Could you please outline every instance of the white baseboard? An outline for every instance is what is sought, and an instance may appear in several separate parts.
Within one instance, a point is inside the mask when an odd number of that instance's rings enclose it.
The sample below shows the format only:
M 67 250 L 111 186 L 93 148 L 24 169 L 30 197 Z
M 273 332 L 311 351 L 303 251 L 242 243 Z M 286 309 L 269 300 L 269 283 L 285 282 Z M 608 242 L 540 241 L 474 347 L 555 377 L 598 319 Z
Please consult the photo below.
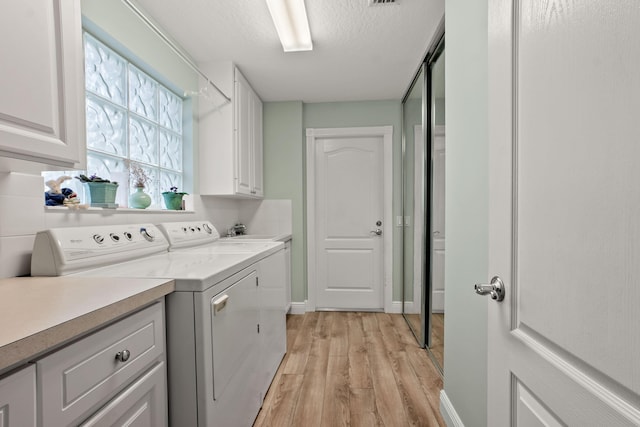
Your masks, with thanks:
M 408 301 L 404 303 L 404 312 L 407 313 L 416 314 L 420 313 L 419 307 L 412 302 Z M 403 313 L 403 301 L 393 301 L 392 304 L 390 313 Z
M 288 312 L 290 314 L 303 314 L 309 311 L 314 311 L 312 310 L 308 310 L 307 301 L 303 302 L 291 302 L 290 308 Z M 393 301 L 390 308 L 387 312 L 388 313 L 398 314 L 402 313 L 403 304 L 402 301 Z M 405 302 L 405 311 L 408 313 L 413 313 L 413 302 Z
M 444 311 L 444 301 L 445 297 L 444 290 L 435 290 L 432 294 L 432 312 L 437 313 L 445 312 Z
M 296 315 L 305 314 L 307 310 L 307 308 L 306 310 L 307 305 L 306 301 L 304 302 L 291 302 L 290 311 L 289 309 L 289 314 L 298 314 Z
M 440 393 L 440 409 L 441 415 L 447 427 L 465 427 L 461 420 L 451 402 L 446 394 L 444 388 Z
M 392 301 L 391 306 L 387 312 L 390 313 L 399 314 L 397 313 L 402 313 L 402 301 Z

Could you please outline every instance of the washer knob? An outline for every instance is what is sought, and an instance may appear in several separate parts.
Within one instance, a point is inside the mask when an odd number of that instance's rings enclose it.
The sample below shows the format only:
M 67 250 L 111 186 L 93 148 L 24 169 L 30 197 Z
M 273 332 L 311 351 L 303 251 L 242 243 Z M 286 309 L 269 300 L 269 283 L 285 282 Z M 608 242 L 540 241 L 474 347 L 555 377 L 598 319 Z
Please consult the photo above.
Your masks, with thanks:
M 147 229 L 144 227 L 143 226 L 140 230 L 141 235 L 148 241 L 151 242 L 155 240 L 155 236 Z
M 94 234 L 93 236 L 93 240 L 99 244 L 102 244 L 104 241 L 104 236 L 103 236 L 99 234 Z
M 203 226 L 203 228 L 208 234 L 212 234 L 212 228 L 206 223 L 204 223 Z

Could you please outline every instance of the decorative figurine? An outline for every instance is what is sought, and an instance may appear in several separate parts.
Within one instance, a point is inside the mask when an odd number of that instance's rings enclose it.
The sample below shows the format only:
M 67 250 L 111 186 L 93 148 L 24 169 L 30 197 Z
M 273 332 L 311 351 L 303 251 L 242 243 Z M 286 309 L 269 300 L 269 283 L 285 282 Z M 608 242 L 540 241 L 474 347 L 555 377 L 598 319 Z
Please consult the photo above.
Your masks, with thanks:
M 61 188 L 62 183 L 72 178 L 69 176 L 61 176 L 54 180 L 50 180 L 44 183 L 50 189 L 45 192 L 45 206 L 65 206 L 71 209 L 85 209 L 89 206 L 81 204 L 75 192 L 69 188 Z

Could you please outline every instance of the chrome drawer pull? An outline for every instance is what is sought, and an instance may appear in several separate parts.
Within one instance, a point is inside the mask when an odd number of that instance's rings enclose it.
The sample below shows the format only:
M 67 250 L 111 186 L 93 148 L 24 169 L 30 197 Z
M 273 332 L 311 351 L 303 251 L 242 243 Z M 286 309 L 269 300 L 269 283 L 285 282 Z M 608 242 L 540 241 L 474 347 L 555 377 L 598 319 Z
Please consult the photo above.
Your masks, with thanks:
M 116 354 L 115 359 L 121 362 L 125 362 L 129 360 L 130 356 L 130 351 L 128 350 L 124 350 L 117 353 Z
M 224 309 L 226 305 L 229 298 L 229 296 L 228 295 L 224 295 L 219 298 L 213 301 L 214 313 L 214 314 L 219 312 L 223 309 Z

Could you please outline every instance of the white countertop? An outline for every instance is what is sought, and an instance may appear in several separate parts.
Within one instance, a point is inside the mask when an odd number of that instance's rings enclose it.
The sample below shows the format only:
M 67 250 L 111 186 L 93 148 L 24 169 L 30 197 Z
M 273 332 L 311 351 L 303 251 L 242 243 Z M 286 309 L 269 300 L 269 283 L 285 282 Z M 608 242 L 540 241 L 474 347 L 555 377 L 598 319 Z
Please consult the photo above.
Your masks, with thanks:
M 174 291 L 176 282 L 166 279 L 143 279 L 80 277 L 63 276 L 61 277 L 25 277 L 0 279 L 0 321 L 2 325 L 0 329 L 0 373 L 24 363 L 128 313 L 136 310 Z
M 292 233 L 283 233 L 281 234 L 253 234 L 239 235 L 228 237 L 221 237 L 220 241 L 221 240 L 235 240 L 258 241 L 273 241 L 284 242 L 288 241 L 292 239 Z

